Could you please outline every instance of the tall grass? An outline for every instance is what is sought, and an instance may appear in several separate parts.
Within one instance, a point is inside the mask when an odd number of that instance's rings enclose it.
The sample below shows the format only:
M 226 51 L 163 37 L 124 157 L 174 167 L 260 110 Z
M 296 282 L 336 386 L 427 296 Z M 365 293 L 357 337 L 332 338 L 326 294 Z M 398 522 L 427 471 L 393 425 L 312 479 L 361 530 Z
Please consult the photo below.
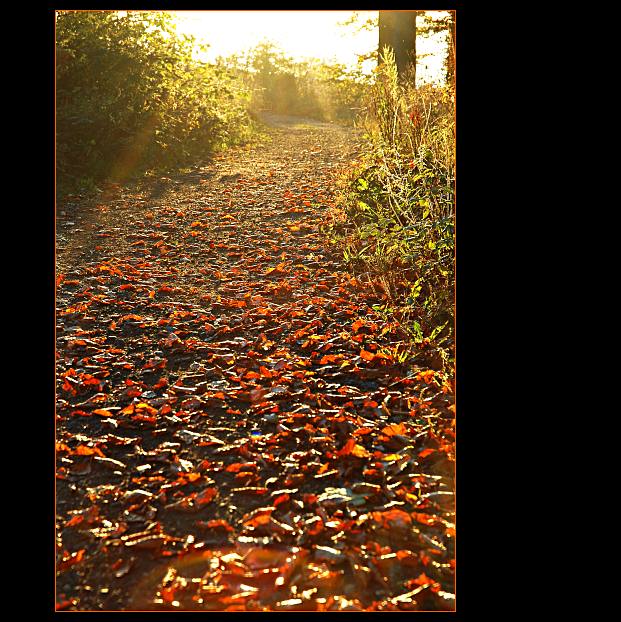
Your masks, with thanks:
M 411 352 L 423 352 L 425 361 L 435 367 L 447 369 L 453 366 L 452 349 L 454 314 L 454 220 L 455 140 L 454 99 L 451 89 L 430 86 L 416 88 L 399 80 L 393 56 L 387 51 L 384 63 L 378 69 L 376 79 L 368 94 L 365 114 L 359 123 L 364 131 L 365 149 L 357 165 L 342 181 L 338 203 L 339 210 L 332 226 L 333 235 L 343 247 L 344 256 L 354 271 L 366 274 L 371 282 L 378 283 L 386 302 L 378 309 L 399 322 L 412 347 Z

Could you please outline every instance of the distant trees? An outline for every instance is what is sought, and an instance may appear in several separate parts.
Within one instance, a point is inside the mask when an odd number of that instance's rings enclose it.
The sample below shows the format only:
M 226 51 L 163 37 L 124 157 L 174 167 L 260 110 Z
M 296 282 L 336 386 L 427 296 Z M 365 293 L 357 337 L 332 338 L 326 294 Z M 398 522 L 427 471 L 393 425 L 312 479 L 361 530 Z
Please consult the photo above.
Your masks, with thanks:
M 416 22 L 418 11 L 385 11 L 379 10 L 379 63 L 383 62 L 382 55 L 386 46 L 393 50 L 398 73 L 401 78 L 407 73 L 413 82 L 415 82 L 416 70 L 416 43 L 417 29 Z
M 352 122 L 364 91 L 365 76 L 356 70 L 337 63 L 328 63 L 315 59 L 295 60 L 274 44 L 270 42 L 262 42 L 239 57 L 230 59 L 231 65 L 251 91 L 250 107 L 254 112 L 267 111 L 278 114 L 300 115 L 323 120 Z
M 446 55 L 444 60 L 445 78 L 448 86 L 454 86 L 455 74 L 455 58 L 456 24 L 455 11 L 451 11 L 441 12 L 438 16 L 437 12 L 425 11 L 419 12 L 418 33 L 423 36 L 428 36 L 444 32 L 446 33 L 446 44 L 447 42 Z

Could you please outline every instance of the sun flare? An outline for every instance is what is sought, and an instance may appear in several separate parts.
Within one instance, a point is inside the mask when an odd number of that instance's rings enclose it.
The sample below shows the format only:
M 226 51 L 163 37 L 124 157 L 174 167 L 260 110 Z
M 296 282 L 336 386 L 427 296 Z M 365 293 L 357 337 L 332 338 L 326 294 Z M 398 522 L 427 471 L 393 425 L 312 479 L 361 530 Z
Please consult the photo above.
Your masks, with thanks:
M 177 16 L 178 30 L 192 34 L 209 44 L 211 57 L 224 56 L 252 47 L 265 40 L 271 41 L 283 49 L 285 53 L 297 59 L 311 57 L 351 64 L 356 62 L 357 56 L 373 48 L 376 43 L 376 33 L 367 31 L 356 32 L 339 24 L 351 17 L 353 11 L 195 11 L 175 12 Z M 363 18 L 377 18 L 378 11 L 359 12 Z

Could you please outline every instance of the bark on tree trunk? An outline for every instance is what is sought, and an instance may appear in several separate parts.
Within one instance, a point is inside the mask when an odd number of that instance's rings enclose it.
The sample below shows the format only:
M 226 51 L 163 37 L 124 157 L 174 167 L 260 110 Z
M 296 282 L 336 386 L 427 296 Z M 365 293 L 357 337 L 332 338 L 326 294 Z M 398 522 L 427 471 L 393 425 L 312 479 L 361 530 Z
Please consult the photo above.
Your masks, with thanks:
M 403 76 L 407 70 L 413 81 L 415 81 L 416 69 L 416 19 L 417 11 L 379 11 L 379 63 L 383 62 L 381 56 L 386 45 L 394 51 L 396 65 L 399 76 Z

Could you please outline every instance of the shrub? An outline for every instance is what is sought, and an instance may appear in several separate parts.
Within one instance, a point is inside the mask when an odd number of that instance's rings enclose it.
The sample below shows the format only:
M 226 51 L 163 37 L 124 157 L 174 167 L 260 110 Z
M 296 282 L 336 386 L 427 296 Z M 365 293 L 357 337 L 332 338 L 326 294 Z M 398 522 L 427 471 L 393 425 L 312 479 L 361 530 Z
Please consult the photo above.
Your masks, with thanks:
M 121 180 L 147 167 L 161 167 L 179 164 L 194 156 L 208 153 L 224 145 L 242 141 L 249 135 L 251 124 L 247 111 L 249 92 L 224 66 L 203 64 L 194 59 L 193 52 L 196 45 L 194 38 L 178 36 L 171 16 L 162 12 L 132 12 L 58 11 L 56 23 L 56 41 L 57 59 L 56 84 L 57 174 L 59 186 L 72 185 L 84 179 L 104 179 Z
M 381 309 L 397 319 L 413 343 L 426 346 L 436 354 L 434 358 L 439 365 L 450 365 L 454 315 L 454 225 L 455 137 L 453 94 L 451 90 L 428 85 L 417 89 L 399 80 L 393 58 L 388 54 L 386 62 L 378 68 L 376 79 L 366 98 L 366 114 L 360 122 L 365 131 L 365 150 L 358 163 L 343 179 L 338 203 L 341 213 L 332 226 L 333 234 L 343 246 L 344 255 L 354 270 L 367 273 L 380 282 L 387 301 Z

